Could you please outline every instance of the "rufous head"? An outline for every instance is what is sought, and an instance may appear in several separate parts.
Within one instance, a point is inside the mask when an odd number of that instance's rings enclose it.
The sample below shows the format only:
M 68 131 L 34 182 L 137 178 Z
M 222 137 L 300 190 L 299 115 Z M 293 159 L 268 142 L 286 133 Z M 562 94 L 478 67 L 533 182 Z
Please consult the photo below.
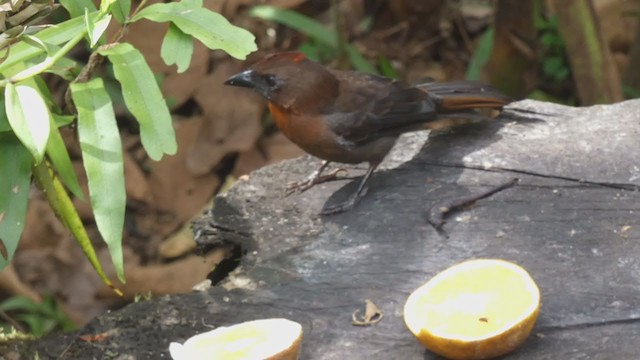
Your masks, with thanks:
M 268 55 L 257 62 L 247 70 L 229 78 L 224 84 L 250 88 L 259 93 L 272 103 L 287 108 L 295 105 L 300 106 L 307 106 L 314 93 L 317 101 L 330 97 L 337 96 L 338 83 L 334 76 L 323 66 L 310 60 L 302 52 L 281 52 Z

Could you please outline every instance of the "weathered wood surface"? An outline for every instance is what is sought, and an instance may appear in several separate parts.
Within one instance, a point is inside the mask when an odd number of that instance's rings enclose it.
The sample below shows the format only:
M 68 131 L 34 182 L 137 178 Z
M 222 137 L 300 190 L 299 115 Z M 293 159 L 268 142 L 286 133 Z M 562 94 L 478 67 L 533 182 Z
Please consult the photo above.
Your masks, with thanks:
M 62 359 L 79 359 L 106 353 L 133 354 L 137 359 L 166 357 L 169 341 L 181 341 L 195 332 L 207 330 L 207 325 L 220 326 L 257 318 L 284 317 L 300 322 L 305 330 L 301 359 L 434 359 L 405 328 L 402 317 L 403 302 L 414 289 L 446 267 L 470 258 L 503 258 L 526 267 L 541 288 L 543 306 L 532 337 L 508 359 L 637 358 L 640 335 L 640 155 L 640 101 L 578 109 L 524 100 L 511 106 L 554 115 L 536 116 L 543 121 L 529 121 L 506 112 L 499 122 L 479 124 L 428 137 L 425 133 L 411 134 L 403 139 L 373 178 L 368 195 L 352 212 L 324 217 L 317 215 L 324 205 L 346 199 L 357 183 L 350 179 L 320 185 L 303 194 L 283 197 L 285 183 L 305 176 L 320 163 L 307 157 L 259 170 L 216 199 L 216 207 L 197 229 L 203 238 L 213 230 L 215 239 L 239 243 L 246 253 L 240 266 L 222 286 L 204 292 L 161 298 L 133 305 L 93 321 L 81 334 L 116 330 L 105 342 L 97 344 L 78 342 L 71 335 L 47 338 L 34 347 L 43 359 L 67 349 Z M 520 183 L 451 216 L 444 226 L 448 239 L 437 233 L 424 219 L 429 208 L 449 198 L 483 191 L 516 176 Z M 385 313 L 381 323 L 368 327 L 351 326 L 352 312 L 363 309 L 365 299 L 370 299 Z M 350 174 L 362 174 L 362 166 Z M 201 226 L 211 220 L 213 227 Z

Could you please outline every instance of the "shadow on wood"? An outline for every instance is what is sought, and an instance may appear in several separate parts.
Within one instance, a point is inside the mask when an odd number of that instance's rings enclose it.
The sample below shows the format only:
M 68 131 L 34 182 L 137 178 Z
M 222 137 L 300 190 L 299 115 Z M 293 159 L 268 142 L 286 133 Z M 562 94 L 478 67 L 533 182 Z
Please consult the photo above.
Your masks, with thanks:
M 640 330 L 640 222 L 637 215 L 640 210 L 640 140 L 640 101 L 630 101 L 614 105 L 574 108 L 524 100 L 511 105 L 498 122 L 479 124 L 440 134 L 417 133 L 405 135 L 374 176 L 367 196 L 352 212 L 324 217 L 317 215 L 323 206 L 345 200 L 357 183 L 351 179 L 322 184 L 302 194 L 283 197 L 285 185 L 313 171 L 321 162 L 305 157 L 259 170 L 216 199 L 216 207 L 195 226 L 201 241 L 238 243 L 244 253 L 240 266 L 220 285 L 203 292 L 158 298 L 130 306 L 92 321 L 80 334 L 112 332 L 102 344 L 81 343 L 72 335 L 51 336 L 32 346 L 41 358 L 66 352 L 62 359 L 74 359 L 111 352 L 134 355 L 139 359 L 168 356 L 168 342 L 179 341 L 210 328 L 259 318 L 283 317 L 300 322 L 305 330 L 301 359 L 434 359 L 405 328 L 401 314 L 407 296 L 416 288 L 444 268 L 469 258 L 500 258 L 515 262 L 527 269 L 542 290 L 542 310 L 533 334 L 509 359 L 603 358 L 635 358 Z M 428 209 L 444 199 L 481 192 L 517 176 L 521 182 L 451 216 L 444 227 L 450 238 L 442 238 L 425 219 Z M 363 310 L 366 298 L 371 300 L 385 313 L 381 322 L 369 327 L 352 326 L 352 312 Z M 352 175 L 364 172 L 364 167 L 348 167 Z

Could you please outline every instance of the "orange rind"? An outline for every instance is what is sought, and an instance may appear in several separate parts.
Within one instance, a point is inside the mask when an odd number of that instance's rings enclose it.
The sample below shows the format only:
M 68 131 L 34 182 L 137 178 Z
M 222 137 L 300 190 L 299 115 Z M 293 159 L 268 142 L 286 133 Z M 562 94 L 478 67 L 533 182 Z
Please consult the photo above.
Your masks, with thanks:
M 529 336 L 537 319 L 540 306 L 540 293 L 536 284 L 526 270 L 516 264 L 502 260 L 490 259 L 475 259 L 453 266 L 438 274 L 411 294 L 404 307 L 404 318 L 407 326 L 423 345 L 433 352 L 450 359 L 491 359 L 513 351 Z
M 220 327 L 208 332 L 196 335 L 190 338 L 183 344 L 171 343 L 169 349 L 173 360 L 211 360 L 215 359 L 226 360 L 294 360 L 298 359 L 302 337 L 302 328 L 299 323 L 280 318 L 249 321 L 228 327 Z

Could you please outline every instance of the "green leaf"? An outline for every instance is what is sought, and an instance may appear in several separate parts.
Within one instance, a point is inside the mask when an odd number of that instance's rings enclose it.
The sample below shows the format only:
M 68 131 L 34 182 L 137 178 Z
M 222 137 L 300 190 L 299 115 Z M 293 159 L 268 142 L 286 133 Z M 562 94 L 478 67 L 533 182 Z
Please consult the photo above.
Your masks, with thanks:
M 63 57 L 58 61 L 50 68 L 45 72 L 54 74 L 70 82 L 75 79 L 80 72 L 81 68 L 79 64 L 75 61 L 66 57 Z
M 5 103 L 4 94 L 0 92 L 0 133 L 9 131 L 13 132 L 13 131 L 8 121 L 7 115 L 6 114 Z
M 119 0 L 101 0 L 100 5 L 100 9 L 99 9 L 102 14 L 106 14 L 110 11 L 111 7 L 114 3 L 118 1 Z
M 53 113 L 50 115 L 53 117 L 55 124 L 56 127 L 62 127 L 68 125 L 74 121 L 75 120 L 75 116 L 71 115 L 61 115 Z
M 40 316 L 30 313 L 25 313 L 18 316 L 18 320 L 24 323 L 26 323 L 30 333 L 34 334 L 34 336 L 39 337 L 43 335 L 45 326 L 44 323 L 45 319 Z
M 91 21 L 90 22 L 88 9 L 85 9 L 84 20 L 85 18 L 85 25 L 87 30 L 87 34 L 89 38 L 90 42 L 90 46 L 92 47 L 96 44 L 95 43 L 93 36 L 95 25 L 93 21 Z
M 121 295 L 122 293 L 114 287 L 102 268 L 96 254 L 92 243 L 87 234 L 83 224 L 71 200 L 58 178 L 54 176 L 46 161 L 32 167 L 34 178 L 36 183 L 43 192 L 56 216 L 66 228 L 70 230 L 80 247 L 96 272 L 107 286 L 112 288 L 117 293 Z
M 98 11 L 92 0 L 60 0 L 60 4 L 68 11 L 71 18 L 79 17 L 84 15 L 86 8 L 91 12 Z
M 41 49 L 49 55 L 53 52 L 50 46 L 49 46 L 37 37 L 32 35 L 22 35 L 21 40 L 28 44 Z
M 0 133 L 0 179 L 0 238 L 9 258 L 0 257 L 0 270 L 4 269 L 12 259 L 16 249 L 25 224 L 27 204 L 30 186 L 32 156 L 12 132 L 8 132 Z
M 381 70 L 382 75 L 383 75 L 389 78 L 397 79 L 398 75 L 396 71 L 393 67 L 393 66 L 387 57 L 382 56 L 379 60 L 379 66 Z
M 111 100 L 100 78 L 95 78 L 87 83 L 71 83 L 72 96 L 78 112 L 78 132 L 85 170 L 87 175 L 90 197 L 97 227 L 108 246 L 112 259 L 120 280 L 124 282 L 124 270 L 122 250 L 122 234 L 124 222 L 126 199 L 122 145 Z
M 283 9 L 272 6 L 265 5 L 263 6 L 255 6 L 247 13 L 251 16 L 266 20 L 272 21 L 289 27 L 299 31 L 313 38 L 318 41 L 330 46 L 334 48 L 338 48 L 338 39 L 335 31 L 326 27 L 319 22 L 311 18 L 291 10 Z
M 120 0 L 115 2 L 116 3 L 112 6 L 111 13 L 116 19 L 120 24 L 124 24 L 128 17 L 130 13 L 131 9 L 131 0 Z
M 142 18 L 157 22 L 172 22 L 183 32 L 196 38 L 211 50 L 222 49 L 234 58 L 244 60 L 248 54 L 256 50 L 255 37 L 248 31 L 230 24 L 222 15 L 201 7 L 194 7 L 196 2 L 184 2 L 177 3 L 161 3 L 150 5 L 138 13 L 131 21 L 134 22 Z
M 107 15 L 100 19 L 95 22 L 91 21 L 89 16 L 88 9 L 85 13 L 85 24 L 87 28 L 87 32 L 90 42 L 90 46 L 94 47 L 95 45 L 100 39 L 109 24 L 111 19 L 111 15 Z
M 85 22 L 84 17 L 80 16 L 53 26 L 41 31 L 34 35 L 44 43 L 48 45 L 60 45 L 72 39 L 85 28 Z M 44 53 L 44 49 L 22 42 L 11 46 L 9 56 L 6 60 L 0 63 L 0 72 L 6 77 L 11 75 L 10 68 L 17 64 L 19 65 L 34 57 L 38 56 Z M 91 21 L 95 21 L 99 13 L 95 12 L 89 15 Z
M 623 91 L 626 97 L 632 99 L 636 98 L 640 98 L 640 90 L 631 86 L 623 84 Z
M 181 73 L 188 69 L 190 64 L 193 52 L 193 41 L 192 37 L 186 34 L 173 24 L 170 25 L 164 38 L 161 49 L 161 56 L 166 65 L 171 65 L 176 64 L 178 73 Z
M 32 87 L 25 85 L 14 85 L 10 83 L 5 87 L 5 99 L 7 115 L 10 124 L 16 135 L 31 153 L 37 163 L 40 163 L 43 159 L 50 132 L 50 116 L 49 111 L 43 99 L 38 91 Z
M 53 118 L 51 121 L 51 131 L 49 140 L 47 147 L 46 152 L 57 172 L 61 180 L 72 193 L 81 200 L 84 200 L 84 195 L 78 181 L 77 175 L 73 166 L 68 152 L 59 130 Z
M 0 303 L 0 310 L 5 312 L 18 310 L 22 310 L 30 312 L 38 312 L 39 305 L 35 303 L 30 299 L 26 297 L 22 296 L 14 296 L 5 300 Z
M 493 50 L 494 27 L 490 26 L 482 36 L 477 47 L 474 52 L 469 63 L 466 75 L 466 79 L 475 81 L 479 80 L 485 65 L 488 61 Z
M 294 11 L 265 5 L 263 6 L 255 6 L 247 13 L 251 16 L 271 21 L 285 25 L 294 29 L 312 38 L 323 45 L 329 46 L 334 49 L 338 48 L 338 40 L 337 33 L 333 30 L 326 27 L 321 23 L 311 18 Z M 378 73 L 374 66 L 360 54 L 355 47 L 345 43 L 345 50 L 353 67 L 361 71 L 376 74 Z
M 349 59 L 354 68 L 361 71 L 373 74 L 377 74 L 378 72 L 372 64 L 359 53 L 355 47 L 348 45 L 345 48 Z
M 168 108 L 153 74 L 141 53 L 129 43 L 121 43 L 110 48 L 98 51 L 103 55 L 107 56 L 113 65 L 115 77 L 120 82 L 125 103 L 129 110 L 140 124 L 140 132 L 142 144 L 152 159 L 158 160 L 165 154 L 173 155 L 178 150 L 171 118 Z
M 56 111 L 60 112 L 61 111 L 54 99 L 47 84 L 44 79 L 40 76 L 35 76 L 21 82 L 25 85 L 31 86 L 37 90 L 44 101 L 51 114 L 51 111 Z

